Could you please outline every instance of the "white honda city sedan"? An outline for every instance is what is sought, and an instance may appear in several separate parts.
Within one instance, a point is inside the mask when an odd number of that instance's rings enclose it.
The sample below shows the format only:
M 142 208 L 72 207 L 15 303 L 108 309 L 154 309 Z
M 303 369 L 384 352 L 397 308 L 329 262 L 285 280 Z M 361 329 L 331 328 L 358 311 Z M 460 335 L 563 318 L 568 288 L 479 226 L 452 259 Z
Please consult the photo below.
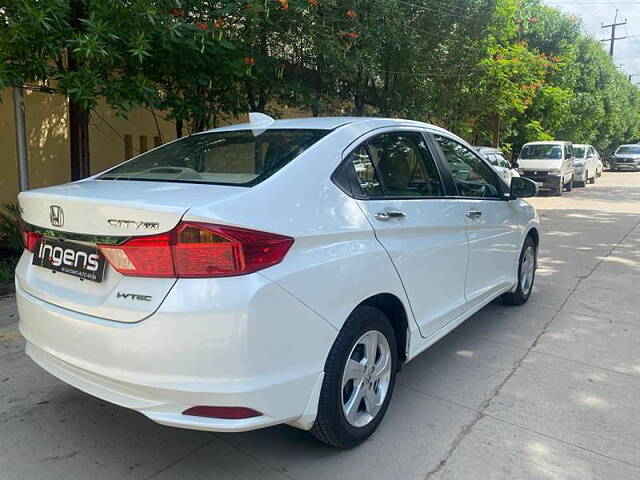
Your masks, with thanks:
M 198 133 L 161 146 L 86 180 L 20 193 L 25 250 L 15 273 L 20 329 L 27 341 L 26 352 L 35 362 L 60 379 L 92 395 L 138 411 L 160 424 L 209 431 L 244 431 L 284 423 L 311 431 L 319 440 L 338 447 L 356 446 L 376 429 L 388 409 L 398 369 L 496 297 L 514 305 L 525 303 L 532 292 L 540 233 L 536 210 L 521 198 L 536 195 L 536 183 L 516 177 L 509 188 L 467 143 L 442 128 L 408 120 L 340 117 L 278 120 L 252 113 L 252 122 Z

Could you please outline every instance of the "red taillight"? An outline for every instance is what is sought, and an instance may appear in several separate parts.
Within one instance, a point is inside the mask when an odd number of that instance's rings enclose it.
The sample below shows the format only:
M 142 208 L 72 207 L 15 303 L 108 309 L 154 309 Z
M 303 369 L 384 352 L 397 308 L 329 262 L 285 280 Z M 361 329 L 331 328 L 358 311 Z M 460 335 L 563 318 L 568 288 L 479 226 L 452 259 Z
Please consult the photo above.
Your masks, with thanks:
M 99 248 L 109 262 L 116 270 L 125 275 L 163 277 L 174 277 L 173 263 L 170 246 L 171 234 L 166 233 L 154 236 L 133 238 L 121 245 L 114 246 L 110 245 L 98 245 Z
M 193 278 L 231 276 L 240 275 L 254 272 L 278 263 L 283 259 L 293 242 L 292 238 L 274 234 L 226 226 L 187 222 L 182 222 L 171 232 L 154 236 L 133 238 L 121 245 L 99 245 L 100 249 L 114 269 L 125 275 L 140 276 Z
M 42 238 L 41 234 L 26 230 L 24 222 L 20 219 L 19 223 L 20 227 L 20 232 L 24 248 L 33 253 L 35 250 L 38 241 Z
M 258 417 L 262 415 L 260 412 L 246 407 L 227 407 L 205 406 L 196 406 L 188 409 L 183 412 L 184 415 L 218 418 L 223 419 L 235 419 L 233 420 Z

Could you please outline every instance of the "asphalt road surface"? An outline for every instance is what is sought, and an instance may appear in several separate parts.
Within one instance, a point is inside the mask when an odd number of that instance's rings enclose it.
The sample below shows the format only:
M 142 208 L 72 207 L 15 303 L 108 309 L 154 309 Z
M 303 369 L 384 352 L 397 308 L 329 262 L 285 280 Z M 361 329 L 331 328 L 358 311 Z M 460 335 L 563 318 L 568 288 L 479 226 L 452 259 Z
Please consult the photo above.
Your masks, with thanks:
M 531 201 L 539 208 L 543 230 L 542 249 L 534 294 L 527 306 L 508 307 L 495 303 L 486 307 L 402 370 L 387 417 L 373 437 L 355 450 L 341 451 L 322 446 L 306 433 L 286 426 L 239 434 L 219 434 L 176 429 L 156 425 L 138 413 L 106 403 L 62 383 L 36 366 L 24 353 L 24 343 L 18 332 L 14 297 L 0 298 L 0 479 L 159 479 L 332 479 L 532 479 L 627 480 L 640 478 L 640 203 L 640 173 L 606 173 L 597 183 L 557 197 L 541 196 Z

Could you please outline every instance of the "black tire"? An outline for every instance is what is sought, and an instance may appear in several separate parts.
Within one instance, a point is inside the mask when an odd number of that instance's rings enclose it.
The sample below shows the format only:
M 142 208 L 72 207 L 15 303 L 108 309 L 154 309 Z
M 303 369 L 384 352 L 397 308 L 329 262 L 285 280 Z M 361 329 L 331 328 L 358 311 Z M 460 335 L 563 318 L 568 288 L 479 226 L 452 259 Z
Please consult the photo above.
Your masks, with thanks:
M 350 448 L 356 446 L 365 440 L 375 431 L 385 414 L 392 396 L 398 367 L 398 357 L 396 339 L 392 326 L 384 313 L 376 308 L 368 306 L 360 306 L 353 311 L 343 326 L 330 351 L 325 366 L 325 374 L 319 400 L 317 417 L 311 431 L 312 435 L 322 442 L 331 446 L 339 448 Z M 386 396 L 376 415 L 365 425 L 361 427 L 352 426 L 347 420 L 343 411 L 342 398 L 342 381 L 345 365 L 355 345 L 364 334 L 372 330 L 379 332 L 386 338 L 391 352 L 391 373 Z
M 591 184 L 595 184 L 596 182 L 597 173 L 595 173 L 592 177 L 588 179 L 588 182 Z
M 573 176 L 572 176 L 570 181 L 566 184 L 566 190 L 567 192 L 571 192 L 573 188 Z
M 535 268 L 537 265 L 537 251 L 535 243 L 531 237 L 527 235 L 519 259 L 517 288 L 515 292 L 508 292 L 502 295 L 501 299 L 504 304 L 511 305 L 521 305 L 527 302 L 531 295 L 535 278 Z M 521 279 L 522 277 L 522 268 L 524 256 L 528 248 L 532 248 L 534 265 L 533 276 L 531 280 L 531 285 L 527 291 L 523 291 Z

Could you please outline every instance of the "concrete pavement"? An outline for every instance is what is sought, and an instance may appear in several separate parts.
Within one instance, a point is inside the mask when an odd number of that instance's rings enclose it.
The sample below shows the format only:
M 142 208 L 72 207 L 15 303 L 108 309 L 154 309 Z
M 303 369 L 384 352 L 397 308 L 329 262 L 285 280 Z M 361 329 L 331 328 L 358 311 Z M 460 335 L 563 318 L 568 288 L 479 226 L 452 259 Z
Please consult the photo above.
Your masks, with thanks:
M 239 434 L 218 434 L 181 430 L 155 425 L 140 414 L 105 403 L 66 385 L 44 372 L 24 355 L 13 297 L 0 298 L 0 479 L 224 479 L 610 479 L 630 480 L 640 477 L 640 237 L 640 173 L 605 173 L 598 183 L 557 197 L 542 196 L 532 200 L 540 212 L 544 233 L 534 297 L 522 308 L 490 304 L 403 369 L 387 417 L 373 437 L 359 448 L 342 452 L 322 446 L 305 433 L 285 426 Z

